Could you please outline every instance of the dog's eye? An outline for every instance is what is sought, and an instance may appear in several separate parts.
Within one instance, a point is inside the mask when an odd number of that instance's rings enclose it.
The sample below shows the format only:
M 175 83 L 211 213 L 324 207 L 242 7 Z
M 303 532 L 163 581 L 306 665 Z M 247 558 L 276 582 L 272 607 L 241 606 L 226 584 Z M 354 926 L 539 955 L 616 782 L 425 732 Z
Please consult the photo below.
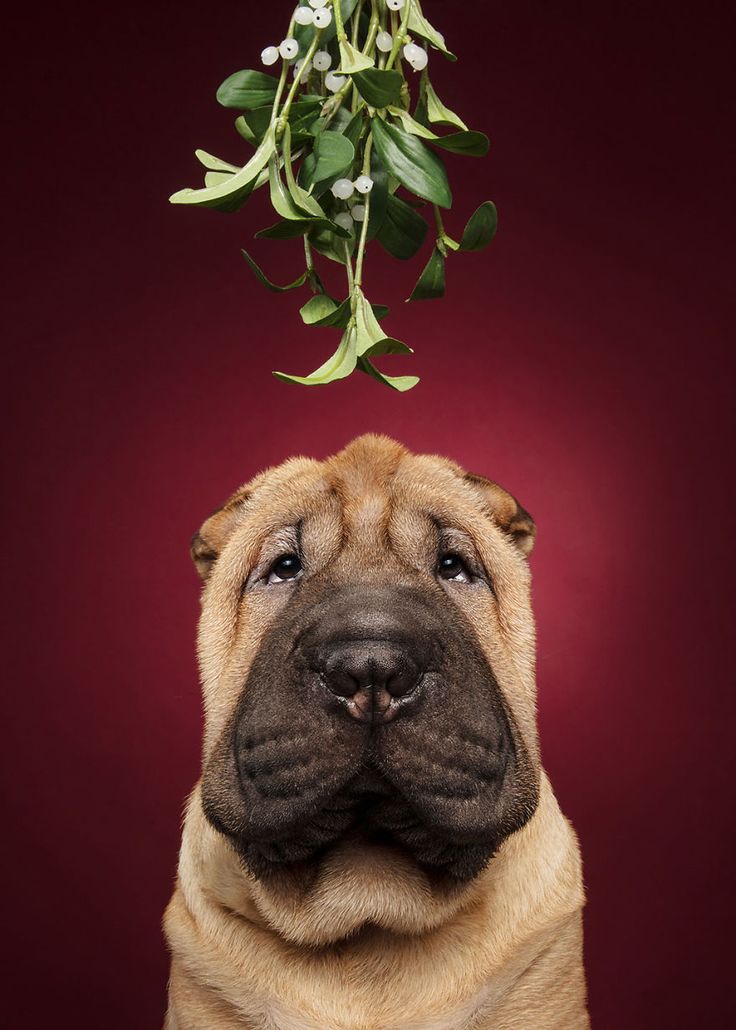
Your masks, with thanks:
M 271 568 L 267 580 L 268 584 L 274 584 L 294 580 L 299 577 L 302 572 L 302 564 L 300 558 L 295 554 L 286 554 L 278 558 Z
M 453 552 L 449 552 L 440 556 L 438 564 L 438 574 L 442 579 L 460 582 L 470 582 L 471 577 L 465 564 L 460 556 Z

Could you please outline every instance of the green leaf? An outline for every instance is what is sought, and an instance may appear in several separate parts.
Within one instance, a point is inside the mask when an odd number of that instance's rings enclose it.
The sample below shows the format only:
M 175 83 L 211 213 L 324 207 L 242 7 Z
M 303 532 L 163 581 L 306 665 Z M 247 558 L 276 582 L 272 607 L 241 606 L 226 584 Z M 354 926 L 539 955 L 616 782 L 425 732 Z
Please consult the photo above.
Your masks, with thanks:
M 233 174 L 237 173 L 241 168 L 200 149 L 196 149 L 195 155 L 202 165 L 208 170 Z
M 283 219 L 288 219 L 297 221 L 305 219 L 310 213 L 303 211 L 298 207 L 282 180 L 276 158 L 272 157 L 269 163 L 269 177 L 271 202 L 274 209 Z
M 342 134 L 346 138 L 353 144 L 354 148 L 357 148 L 358 143 L 360 136 L 363 123 L 363 111 L 359 111 L 351 118 L 345 127 Z
M 370 312 L 371 319 L 377 320 L 385 317 L 389 312 L 389 308 L 384 305 L 368 305 Z M 335 327 L 341 328 L 347 325 L 351 314 L 348 300 L 348 308 L 339 319 L 330 323 Z M 384 339 L 383 335 L 381 332 L 381 338 Z
M 249 266 L 260 281 L 264 285 L 273 292 L 281 293 L 290 291 L 299 288 L 306 282 L 307 276 L 306 270 L 296 281 L 284 286 L 279 286 L 275 284 L 268 279 L 252 257 L 243 248 L 242 253 Z
M 357 357 L 356 347 L 357 335 L 356 331 L 354 327 L 345 331 L 340 344 L 335 354 L 316 370 L 308 376 L 304 377 L 277 372 L 272 373 L 280 380 L 309 386 L 326 384 L 344 378 L 352 373 L 356 367 Z
M 345 75 L 350 75 L 370 69 L 374 69 L 374 63 L 373 59 L 368 57 L 352 46 L 349 41 L 345 40 L 339 42 L 340 56 L 340 65 L 339 72 Z
M 389 70 L 382 70 L 371 67 L 365 71 L 353 74 L 353 82 L 364 99 L 370 106 L 380 109 L 398 103 L 404 79 L 399 71 Z
M 322 128 L 322 119 L 317 109 L 312 110 L 305 110 L 304 114 L 295 119 L 290 119 L 290 123 L 292 131 L 292 143 L 296 146 L 300 146 L 306 143 L 312 143 L 314 137 L 318 136 Z
M 442 297 L 445 293 L 445 258 L 436 246 L 414 289 L 408 301 L 428 300 Z
M 374 184 L 370 194 L 369 213 L 367 235 L 369 241 L 375 238 L 385 221 L 388 201 L 388 176 L 376 153 L 372 151 L 371 158 L 371 170 L 370 174 Z
M 218 88 L 216 96 L 218 101 L 222 106 L 239 110 L 250 110 L 274 103 L 279 82 L 272 76 L 259 71 L 249 70 L 243 70 L 232 74 Z
M 300 310 L 301 317 L 306 325 L 322 324 L 322 319 L 329 316 L 336 310 L 338 306 L 335 301 L 325 294 L 317 294 L 310 299 Z
M 356 236 L 345 231 L 340 231 L 340 237 L 324 229 L 309 232 L 309 242 L 316 251 L 333 261 L 344 266 L 346 265 L 346 253 L 352 256 L 356 243 Z
M 441 51 L 452 61 L 457 61 L 457 56 L 447 49 L 443 36 L 427 21 L 419 11 L 416 4 L 412 4 L 409 15 L 407 28 L 409 33 L 415 35 L 419 36 Z
M 330 298 L 326 298 L 333 305 L 330 311 L 324 302 L 325 298 L 314 297 L 313 301 L 320 300 L 320 304 L 310 308 L 311 300 L 302 310 L 302 316 L 307 323 L 307 318 L 303 317 L 305 309 L 309 308 L 309 314 L 311 319 L 308 324 L 319 327 L 327 327 L 345 329 L 348 325 L 352 316 L 351 303 L 350 297 L 337 306 Z M 389 308 L 383 305 L 371 305 L 372 312 L 376 319 L 384 318 L 389 312 Z M 324 309 L 324 313 L 320 313 L 320 309 Z
M 406 132 L 427 140 L 434 145 L 452 152 L 468 156 L 486 156 L 490 145 L 487 135 L 479 132 L 467 130 L 460 131 L 443 136 L 439 136 L 430 129 L 417 121 L 405 110 L 395 107 L 390 107 L 389 112 L 392 116 L 400 120 L 402 127 Z
M 235 127 L 240 136 L 248 142 L 256 146 L 257 144 L 257 137 L 246 121 L 243 115 L 240 115 L 235 121 Z
M 320 197 L 336 179 L 347 173 L 352 166 L 363 120 L 363 115 L 361 111 L 352 118 L 341 108 L 332 123 L 333 128 L 324 130 L 316 135 L 312 151 L 305 156 L 300 169 L 299 178 L 303 186 L 309 189 L 316 197 Z M 317 162 L 322 158 L 318 167 Z
M 476 210 L 467 223 L 460 244 L 460 251 L 478 251 L 487 246 L 493 239 L 497 230 L 497 211 L 494 202 L 487 201 Z
M 294 102 L 289 114 L 289 122 L 293 134 L 305 135 L 303 129 L 313 121 L 319 110 L 319 102 L 312 100 Z M 245 123 L 257 140 L 263 138 L 270 128 L 272 117 L 272 106 L 267 106 L 250 111 L 242 116 Z
M 344 134 L 347 126 L 353 121 L 355 116 L 352 115 L 350 110 L 341 105 L 330 120 L 331 130 Z
M 414 376 L 388 376 L 378 370 L 369 359 L 367 356 L 360 356 L 357 361 L 357 367 L 362 371 L 374 378 L 378 381 L 400 392 L 405 392 L 416 386 L 420 381 L 418 377 Z
M 204 206 L 227 212 L 233 211 L 242 205 L 250 194 L 261 170 L 266 166 L 276 149 L 273 132 L 269 132 L 259 147 L 245 166 L 232 175 L 229 180 L 201 189 L 182 189 L 169 198 L 171 203 Z
M 316 139 L 313 151 L 314 160 L 306 174 L 305 184 L 314 185 L 326 183 L 340 177 L 352 165 L 355 155 L 354 145 L 349 138 L 337 132 L 325 130 Z
M 330 312 L 326 310 L 320 317 L 313 320 L 309 324 L 322 327 L 346 328 L 351 318 L 351 302 L 349 297 L 340 304 L 334 306 Z
M 404 131 L 421 138 L 433 141 L 437 139 L 437 134 L 430 129 L 414 119 L 407 111 L 397 107 L 391 107 L 388 112 L 394 117 L 400 120 Z
M 426 94 L 427 116 L 430 122 L 434 124 L 444 124 L 451 125 L 463 131 L 467 131 L 468 127 L 460 117 L 453 111 L 443 105 L 430 83 L 427 79 L 426 86 Z
M 447 209 L 452 203 L 452 197 L 445 169 L 440 159 L 425 146 L 417 137 L 405 132 L 397 126 L 388 124 L 377 118 L 373 120 L 373 137 L 377 152 L 382 162 L 387 169 L 399 182 L 416 195 Z
M 387 201 L 386 216 L 376 238 L 389 253 L 403 261 L 413 258 L 424 242 L 428 229 L 426 221 L 410 206 L 396 196 L 389 195 Z
M 426 92 L 428 88 L 431 88 L 429 81 L 425 74 L 424 83 L 420 90 L 413 117 L 420 125 L 427 126 L 429 123 L 428 116 Z
M 238 166 L 233 165 L 201 150 L 197 150 L 195 154 L 207 170 L 205 177 L 205 186 L 210 187 L 229 182 L 234 174 L 240 170 Z M 268 181 L 268 169 L 262 169 L 258 174 L 248 193 L 255 191 Z
M 288 239 L 306 235 L 307 233 L 324 231 L 342 239 L 351 240 L 351 234 L 328 219 L 306 218 L 288 218 L 255 233 L 255 238 Z
M 356 326 L 358 332 L 357 349 L 358 355 L 362 355 L 373 347 L 383 341 L 386 337 L 366 298 L 360 289 L 356 289 L 357 299 L 355 312 Z
M 410 347 L 401 341 L 390 337 L 384 337 L 372 344 L 365 352 L 366 357 L 380 356 L 388 354 L 410 354 L 414 352 Z
M 458 154 L 468 156 L 482 157 L 488 153 L 490 142 L 487 136 L 479 131 L 461 131 L 444 136 L 439 136 L 432 140 L 433 145 Z
M 208 187 L 219 185 L 229 181 L 232 173 L 206 171 L 204 178 L 205 186 Z
M 357 335 L 357 352 L 359 356 L 372 354 L 411 353 L 411 349 L 402 342 L 386 336 L 378 321 L 376 310 L 367 300 L 361 290 L 358 289 L 355 316 Z
M 298 185 L 294 176 L 291 155 L 291 131 L 288 123 L 285 127 L 282 142 L 284 165 L 289 193 L 298 210 L 310 216 L 323 219 L 327 216 L 316 199 Z

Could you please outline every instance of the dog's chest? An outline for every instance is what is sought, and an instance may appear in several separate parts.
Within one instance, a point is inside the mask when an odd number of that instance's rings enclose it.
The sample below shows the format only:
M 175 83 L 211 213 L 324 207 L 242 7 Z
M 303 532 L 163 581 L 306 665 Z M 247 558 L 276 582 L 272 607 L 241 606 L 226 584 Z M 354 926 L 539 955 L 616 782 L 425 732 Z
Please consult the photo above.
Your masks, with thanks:
M 486 988 L 468 1002 L 450 1011 L 420 1016 L 415 1019 L 385 1020 L 377 1021 L 368 1014 L 353 1020 L 327 1023 L 323 1021 L 316 1021 L 303 1015 L 287 1011 L 283 1007 L 271 1005 L 265 1014 L 265 1022 L 259 1026 L 259 1030 L 469 1030 L 476 1025 L 476 1018 L 485 1006 L 488 993 Z

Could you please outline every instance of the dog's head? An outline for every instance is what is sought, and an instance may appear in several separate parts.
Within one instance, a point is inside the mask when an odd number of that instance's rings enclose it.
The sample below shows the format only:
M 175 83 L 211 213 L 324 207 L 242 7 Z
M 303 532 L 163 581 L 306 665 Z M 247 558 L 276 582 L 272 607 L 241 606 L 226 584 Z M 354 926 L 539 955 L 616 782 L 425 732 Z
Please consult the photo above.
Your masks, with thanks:
M 345 840 L 401 852 L 434 879 L 456 884 L 473 880 L 505 839 L 528 821 L 537 804 L 539 778 L 534 695 L 534 636 L 526 559 L 536 532 L 531 518 L 506 491 L 440 457 L 414 455 L 387 438 L 368 435 L 325 462 L 296 458 L 255 478 L 208 519 L 192 543 L 193 558 L 205 583 L 199 645 L 206 710 L 202 796 L 206 818 L 227 837 L 253 876 L 266 881 L 282 871 L 314 867 Z

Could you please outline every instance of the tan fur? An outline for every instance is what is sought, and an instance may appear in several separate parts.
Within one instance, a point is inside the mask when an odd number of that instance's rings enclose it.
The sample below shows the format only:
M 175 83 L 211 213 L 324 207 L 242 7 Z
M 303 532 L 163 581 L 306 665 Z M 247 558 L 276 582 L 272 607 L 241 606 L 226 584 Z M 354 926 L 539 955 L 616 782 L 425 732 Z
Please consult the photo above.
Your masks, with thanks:
M 187 807 L 176 889 L 165 916 L 165 932 L 173 956 L 166 1030 L 582 1030 L 589 1026 L 582 960 L 581 912 L 584 903 L 579 850 L 573 830 L 562 815 L 545 774 L 540 768 L 540 801 L 530 822 L 506 841 L 484 871 L 468 886 L 436 889 L 407 855 L 346 839 L 323 860 L 313 883 L 270 887 L 246 873 L 228 842 L 205 820 L 197 785 Z M 204 757 L 205 763 L 235 706 L 263 633 L 281 611 L 282 598 L 252 600 L 240 589 L 272 538 L 300 519 L 318 560 L 382 583 L 397 564 L 408 569 L 429 546 L 426 516 L 437 517 L 470 536 L 494 582 L 497 596 L 461 600 L 530 752 L 538 764 L 534 670 L 534 633 L 526 558 L 535 537 L 532 520 L 503 489 L 439 457 L 412 455 L 390 439 L 364 436 L 327 462 L 296 458 L 255 478 L 206 522 L 192 547 L 205 584 L 199 642 L 205 710 Z

